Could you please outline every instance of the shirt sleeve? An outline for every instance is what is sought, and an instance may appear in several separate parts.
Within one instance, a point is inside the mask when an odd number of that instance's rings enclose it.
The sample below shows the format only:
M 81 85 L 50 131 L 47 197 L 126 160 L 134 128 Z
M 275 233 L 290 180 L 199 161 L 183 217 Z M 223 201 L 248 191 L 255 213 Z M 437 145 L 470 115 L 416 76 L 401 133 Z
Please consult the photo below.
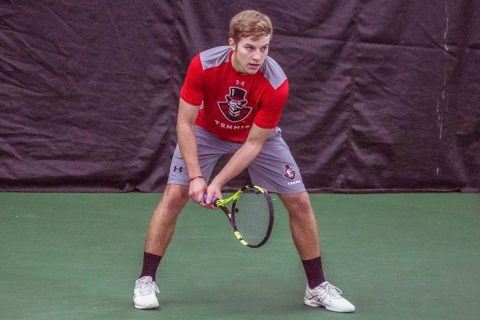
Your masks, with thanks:
M 203 89 L 204 85 L 203 76 L 203 69 L 199 54 L 192 59 L 186 75 L 185 80 L 180 92 L 180 97 L 186 102 L 192 105 L 197 106 L 201 105 L 203 98 Z
M 288 98 L 288 80 L 284 80 L 286 81 L 279 87 L 276 90 L 272 88 L 270 92 L 263 98 L 261 103 L 260 108 L 255 118 L 254 122 L 257 126 L 261 128 L 268 129 L 275 128 L 280 120 L 281 115 Z

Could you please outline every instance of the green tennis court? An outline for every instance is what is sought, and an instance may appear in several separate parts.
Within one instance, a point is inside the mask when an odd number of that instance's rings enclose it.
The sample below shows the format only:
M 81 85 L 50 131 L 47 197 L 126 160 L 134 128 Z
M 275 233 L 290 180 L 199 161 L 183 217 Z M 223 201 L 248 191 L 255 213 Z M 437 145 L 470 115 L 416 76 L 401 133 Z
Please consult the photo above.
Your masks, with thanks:
M 286 213 L 276 197 L 276 221 L 270 241 L 260 249 L 247 249 L 234 238 L 222 213 L 211 211 L 189 204 L 180 217 L 174 239 L 158 271 L 160 310 L 142 311 L 133 308 L 131 297 L 134 283 L 140 272 L 145 230 L 150 214 L 160 195 L 149 193 L 84 194 L 30 193 L 0 193 L 1 213 L 0 235 L 0 319 L 103 319 L 289 319 L 463 319 L 478 319 L 478 297 L 480 293 L 480 233 L 480 195 L 455 193 L 383 194 L 362 195 L 316 194 L 311 196 L 318 219 L 326 277 L 344 290 L 344 295 L 358 308 L 354 314 L 340 314 L 303 306 L 303 298 L 305 281 L 302 267 L 292 243 Z

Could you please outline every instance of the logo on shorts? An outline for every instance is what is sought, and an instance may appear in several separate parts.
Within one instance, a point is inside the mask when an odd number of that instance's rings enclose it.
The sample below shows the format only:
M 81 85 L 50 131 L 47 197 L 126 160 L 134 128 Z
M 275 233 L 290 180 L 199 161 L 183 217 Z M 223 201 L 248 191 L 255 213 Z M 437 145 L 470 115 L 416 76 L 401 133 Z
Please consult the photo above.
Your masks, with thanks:
M 251 112 L 253 108 L 246 105 L 248 101 L 245 98 L 247 91 L 243 89 L 236 87 L 229 87 L 229 94 L 225 96 L 226 100 L 221 102 L 217 102 L 220 109 L 225 118 L 232 122 L 238 122 L 243 120 L 248 117 Z
M 289 166 L 291 165 L 286 164 L 284 170 L 284 177 L 290 180 L 292 180 L 294 179 L 296 174 L 295 170 L 294 170 Z

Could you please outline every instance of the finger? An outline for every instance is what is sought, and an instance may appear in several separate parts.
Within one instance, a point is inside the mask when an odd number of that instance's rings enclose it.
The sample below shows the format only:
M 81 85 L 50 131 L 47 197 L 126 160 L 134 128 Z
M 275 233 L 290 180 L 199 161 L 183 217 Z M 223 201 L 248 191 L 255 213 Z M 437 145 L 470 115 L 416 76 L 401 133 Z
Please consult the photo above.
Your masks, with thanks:
M 203 200 L 204 199 L 200 199 L 199 201 L 199 197 L 192 197 L 191 199 L 195 204 L 203 206 L 205 204 Z

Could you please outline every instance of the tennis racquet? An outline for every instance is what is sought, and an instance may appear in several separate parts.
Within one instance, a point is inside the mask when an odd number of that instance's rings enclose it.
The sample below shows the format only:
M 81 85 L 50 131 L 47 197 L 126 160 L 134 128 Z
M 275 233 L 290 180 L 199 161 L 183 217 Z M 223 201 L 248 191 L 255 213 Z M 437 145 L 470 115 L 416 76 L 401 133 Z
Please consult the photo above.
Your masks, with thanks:
M 258 186 L 253 186 L 247 185 L 237 191 L 230 198 L 222 199 L 212 198 L 211 203 L 222 210 L 227 217 L 237 239 L 244 245 L 251 248 L 258 248 L 265 244 L 271 233 L 274 221 L 274 210 L 272 201 L 268 191 Z M 208 196 L 204 193 L 204 202 Z

